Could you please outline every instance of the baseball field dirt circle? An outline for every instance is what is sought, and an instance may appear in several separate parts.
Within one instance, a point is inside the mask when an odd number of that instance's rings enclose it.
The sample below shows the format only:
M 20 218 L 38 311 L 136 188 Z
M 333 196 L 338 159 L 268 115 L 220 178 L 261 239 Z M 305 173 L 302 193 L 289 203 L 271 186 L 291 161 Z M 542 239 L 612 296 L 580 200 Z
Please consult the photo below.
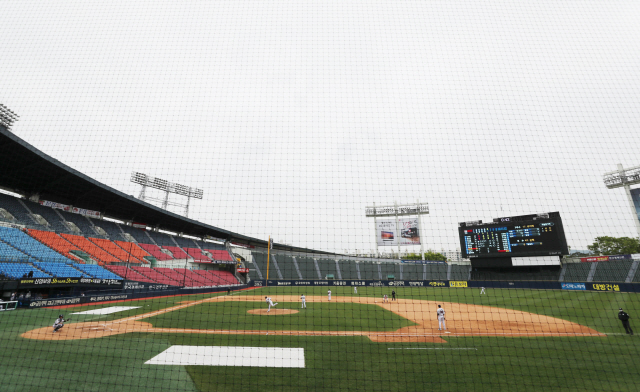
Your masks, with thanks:
M 283 315 L 299 313 L 299 311 L 298 310 L 290 309 L 272 309 L 269 313 L 267 309 L 251 309 L 253 310 L 248 310 L 247 313 L 257 315 Z

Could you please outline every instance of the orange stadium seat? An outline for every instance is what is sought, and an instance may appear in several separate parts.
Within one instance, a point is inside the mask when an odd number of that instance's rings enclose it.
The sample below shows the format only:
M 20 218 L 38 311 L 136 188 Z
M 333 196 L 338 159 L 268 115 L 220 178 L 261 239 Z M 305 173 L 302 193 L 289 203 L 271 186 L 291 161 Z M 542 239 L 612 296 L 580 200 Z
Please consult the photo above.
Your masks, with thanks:
M 115 257 L 124 262 L 135 263 L 141 263 L 141 261 L 116 244 L 111 241 L 107 239 L 89 238 L 89 240 Z
M 82 250 L 98 260 L 104 263 L 108 263 L 121 262 L 121 261 L 98 246 L 84 237 L 81 236 L 62 233 L 61 236 Z
M 28 232 L 29 235 L 42 243 L 52 249 L 68 257 L 72 260 L 82 263 L 84 263 L 80 261 L 76 261 L 79 259 L 69 251 L 76 250 L 81 250 L 71 243 L 54 232 L 32 229 L 31 228 Z
M 120 241 L 116 240 L 115 243 L 128 252 L 140 260 L 144 263 L 149 263 L 143 257 L 150 257 L 151 255 L 145 251 L 137 244 L 132 242 Z

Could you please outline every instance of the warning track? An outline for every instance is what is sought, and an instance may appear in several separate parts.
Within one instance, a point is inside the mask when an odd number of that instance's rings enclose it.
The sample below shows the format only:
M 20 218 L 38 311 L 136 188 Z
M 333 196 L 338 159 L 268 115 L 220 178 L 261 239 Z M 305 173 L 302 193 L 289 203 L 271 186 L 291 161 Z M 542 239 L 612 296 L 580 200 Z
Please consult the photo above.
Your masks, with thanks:
M 264 302 L 264 296 L 218 296 L 196 301 L 187 301 L 179 305 L 151 312 L 107 322 L 99 321 L 67 324 L 60 332 L 53 333 L 50 326 L 32 330 L 20 335 L 25 338 L 40 340 L 71 340 L 100 338 L 128 333 L 177 333 L 263 335 L 267 332 L 271 335 L 302 336 L 365 336 L 375 342 L 408 342 L 447 343 L 443 338 L 458 336 L 500 336 L 504 337 L 579 336 L 598 336 L 602 337 L 606 335 L 588 327 L 562 319 L 521 311 L 478 305 L 406 299 L 381 303 L 381 299 L 369 297 L 333 297 L 331 302 L 369 304 L 376 305 L 414 322 L 417 325 L 384 332 L 366 331 L 292 331 L 201 329 L 169 328 L 155 328 L 149 323 L 141 320 L 208 302 Z M 439 303 L 446 311 L 447 331 L 439 331 L 435 312 Z M 299 302 L 298 296 L 292 295 L 275 296 L 273 301 L 286 302 Z M 329 302 L 326 296 L 309 296 L 306 304 Z

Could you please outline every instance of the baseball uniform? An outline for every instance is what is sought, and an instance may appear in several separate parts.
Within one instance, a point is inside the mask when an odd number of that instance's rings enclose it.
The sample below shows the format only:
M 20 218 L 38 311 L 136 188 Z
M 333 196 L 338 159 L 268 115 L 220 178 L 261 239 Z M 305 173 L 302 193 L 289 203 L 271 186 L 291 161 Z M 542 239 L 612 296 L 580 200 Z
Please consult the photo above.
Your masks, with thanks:
M 328 300 L 331 301 L 331 290 L 329 290 L 328 293 Z
M 306 308 L 306 299 L 304 293 L 301 297 L 301 308 Z
M 440 307 L 437 310 L 437 316 L 439 328 L 439 330 L 443 330 L 442 329 L 446 330 L 445 317 L 445 310 Z

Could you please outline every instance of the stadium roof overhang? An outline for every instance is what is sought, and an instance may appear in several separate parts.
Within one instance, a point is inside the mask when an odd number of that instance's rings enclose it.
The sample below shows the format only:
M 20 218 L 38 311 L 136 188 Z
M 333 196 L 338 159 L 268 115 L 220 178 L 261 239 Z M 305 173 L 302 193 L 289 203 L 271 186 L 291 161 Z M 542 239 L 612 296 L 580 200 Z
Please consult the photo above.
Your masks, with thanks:
M 251 246 L 267 247 L 267 241 L 254 238 L 235 233 L 184 217 L 139 200 L 95 180 L 49 156 L 15 135 L 0 123 L 0 154 L 1 158 L 0 187 L 6 190 L 26 196 L 37 195 L 42 199 L 100 212 L 105 216 L 123 221 L 131 221 L 144 223 L 148 226 L 202 238 L 209 236 Z M 274 244 L 274 249 L 301 252 L 328 254 L 331 253 L 279 244 Z

